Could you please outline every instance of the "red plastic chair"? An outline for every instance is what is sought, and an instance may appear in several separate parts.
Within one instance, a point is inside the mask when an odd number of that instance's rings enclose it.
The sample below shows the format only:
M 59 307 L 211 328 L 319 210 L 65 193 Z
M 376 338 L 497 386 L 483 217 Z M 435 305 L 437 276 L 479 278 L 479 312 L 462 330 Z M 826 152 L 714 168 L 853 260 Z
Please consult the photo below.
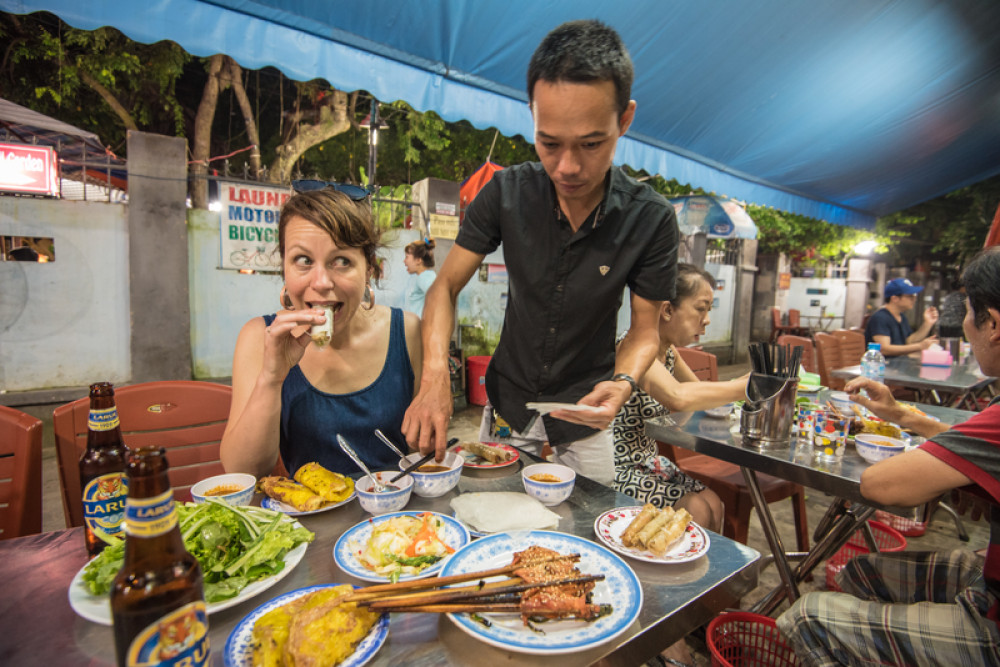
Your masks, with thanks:
M 796 347 L 802 347 L 803 351 L 801 357 L 801 367 L 808 372 L 816 373 L 816 360 L 815 347 L 812 338 L 802 336 L 786 335 L 781 335 L 776 342 L 780 345 L 788 345 L 792 350 Z
M 228 419 L 231 400 L 231 386 L 199 381 L 157 381 L 116 388 L 115 397 L 124 440 L 129 447 L 160 446 L 166 449 L 170 468 L 169 475 L 175 498 L 179 501 L 191 501 L 190 487 L 202 479 L 224 472 L 219 456 L 220 441 Z M 83 516 L 78 461 L 86 447 L 89 398 L 85 397 L 54 409 L 53 422 L 67 527 L 83 525 Z
M 795 335 L 798 333 L 798 327 L 794 327 L 782 323 L 782 317 L 779 308 L 775 307 L 771 308 L 772 328 L 770 339 L 770 342 L 775 342 L 780 335 L 788 334 Z
M 843 367 L 840 341 L 836 336 L 827 333 L 817 332 L 814 337 L 816 352 L 817 370 L 822 384 L 834 390 L 842 390 L 845 384 L 844 380 L 832 377 L 831 374 L 833 370 Z
M 867 348 L 864 334 L 852 330 L 842 329 L 831 331 L 831 334 L 837 338 L 840 343 L 841 360 L 840 365 L 842 367 L 854 366 L 861 363 L 861 359 Z
M 0 406 L 0 540 L 38 533 L 42 531 L 42 475 L 41 470 L 42 424 L 41 420 L 13 408 Z
M 692 348 L 684 348 L 680 347 L 675 349 L 679 355 L 699 379 L 703 381 L 718 381 L 718 365 L 716 355 Z

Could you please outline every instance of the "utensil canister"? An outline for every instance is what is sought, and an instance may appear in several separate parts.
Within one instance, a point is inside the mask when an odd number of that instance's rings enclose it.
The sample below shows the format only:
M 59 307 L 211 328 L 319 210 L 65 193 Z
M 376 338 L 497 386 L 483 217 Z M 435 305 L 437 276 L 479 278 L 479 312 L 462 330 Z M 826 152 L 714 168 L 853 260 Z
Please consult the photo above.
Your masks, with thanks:
M 744 404 L 741 415 L 741 430 L 744 445 L 760 447 L 771 445 L 787 445 L 790 441 L 792 425 L 795 417 L 797 377 L 762 376 L 755 378 L 752 373 L 747 392 L 747 400 Z

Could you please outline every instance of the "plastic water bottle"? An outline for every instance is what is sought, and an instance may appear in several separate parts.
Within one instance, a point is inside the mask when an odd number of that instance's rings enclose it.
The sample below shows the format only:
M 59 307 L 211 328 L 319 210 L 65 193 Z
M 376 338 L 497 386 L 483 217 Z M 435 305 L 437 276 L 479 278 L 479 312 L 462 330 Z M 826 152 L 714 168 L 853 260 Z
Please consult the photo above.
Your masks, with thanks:
M 862 376 L 869 378 L 880 383 L 884 383 L 885 369 L 885 359 L 880 350 L 880 344 L 872 342 L 868 344 L 867 349 L 861 360 L 861 366 Z

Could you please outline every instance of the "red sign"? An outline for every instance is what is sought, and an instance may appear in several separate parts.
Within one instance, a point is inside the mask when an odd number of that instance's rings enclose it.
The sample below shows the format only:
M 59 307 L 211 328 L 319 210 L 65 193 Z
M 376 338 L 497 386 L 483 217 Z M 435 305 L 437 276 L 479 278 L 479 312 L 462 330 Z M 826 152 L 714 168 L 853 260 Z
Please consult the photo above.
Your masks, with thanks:
M 49 195 L 54 196 L 58 194 L 57 170 L 54 150 L 50 147 L 35 146 L 20 144 L 0 143 L 0 191 L 17 192 Z

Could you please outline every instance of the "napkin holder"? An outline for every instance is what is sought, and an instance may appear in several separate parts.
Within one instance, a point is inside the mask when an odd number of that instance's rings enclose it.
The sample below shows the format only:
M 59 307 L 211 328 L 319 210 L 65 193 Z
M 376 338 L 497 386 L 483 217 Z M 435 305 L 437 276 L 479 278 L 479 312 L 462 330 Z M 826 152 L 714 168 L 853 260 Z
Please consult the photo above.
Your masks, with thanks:
M 951 352 L 938 348 L 936 349 L 926 349 L 922 351 L 921 358 L 921 365 L 926 366 L 951 367 L 953 360 Z
M 790 378 L 753 373 L 747 386 L 746 397 L 741 413 L 740 425 L 744 445 L 759 448 L 775 445 L 789 445 L 791 436 L 791 430 L 795 414 L 796 389 L 798 382 L 797 376 Z

